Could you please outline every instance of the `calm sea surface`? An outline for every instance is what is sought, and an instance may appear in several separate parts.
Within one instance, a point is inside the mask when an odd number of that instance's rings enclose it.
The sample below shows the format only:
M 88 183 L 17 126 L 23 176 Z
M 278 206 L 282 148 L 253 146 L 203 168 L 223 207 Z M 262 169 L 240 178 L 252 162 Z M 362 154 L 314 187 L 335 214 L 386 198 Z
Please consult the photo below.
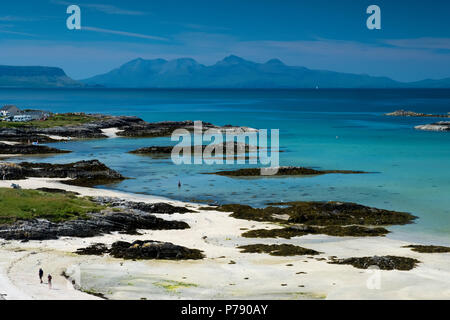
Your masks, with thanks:
M 419 217 L 416 224 L 389 228 L 394 231 L 389 237 L 450 245 L 450 132 L 428 132 L 413 130 L 415 125 L 439 121 L 433 118 L 400 118 L 383 116 L 383 113 L 401 109 L 432 113 L 450 113 L 450 90 L 190 90 L 124 90 L 92 89 L 62 90 L 0 89 L 0 105 L 15 104 L 20 107 L 45 109 L 55 112 L 86 112 L 116 115 L 136 115 L 147 121 L 182 120 L 201 120 L 220 125 L 229 124 L 280 130 L 281 165 L 305 166 L 324 169 L 364 170 L 375 173 L 364 175 L 326 175 L 306 178 L 292 177 L 286 178 L 240 179 L 202 174 L 221 169 L 234 169 L 236 165 L 175 165 L 168 159 L 154 159 L 150 157 L 133 155 L 126 152 L 145 146 L 175 144 L 168 138 L 124 138 L 54 143 L 55 147 L 72 150 L 73 153 L 47 157 L 20 157 L 12 161 L 43 161 L 60 163 L 79 160 L 98 159 L 131 179 L 112 185 L 102 187 L 164 196 L 184 200 L 202 200 L 223 203 L 244 203 L 261 207 L 269 201 L 318 200 L 330 200 L 349 201 L 382 208 L 410 212 Z M 177 184 L 180 179 L 184 186 L 179 190 Z

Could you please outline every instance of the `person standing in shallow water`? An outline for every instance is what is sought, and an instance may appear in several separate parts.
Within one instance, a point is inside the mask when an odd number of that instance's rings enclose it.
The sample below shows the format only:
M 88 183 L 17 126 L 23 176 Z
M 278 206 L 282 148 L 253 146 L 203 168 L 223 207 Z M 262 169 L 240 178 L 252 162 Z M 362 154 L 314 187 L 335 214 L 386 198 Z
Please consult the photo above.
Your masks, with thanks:
M 48 277 L 48 281 L 49 289 L 52 289 L 52 277 L 49 273 Z
M 178 188 L 181 188 L 181 181 L 179 181 L 178 184 Z
M 43 279 L 44 271 L 43 272 L 42 268 L 39 269 L 39 276 L 41 285 L 43 283 Z

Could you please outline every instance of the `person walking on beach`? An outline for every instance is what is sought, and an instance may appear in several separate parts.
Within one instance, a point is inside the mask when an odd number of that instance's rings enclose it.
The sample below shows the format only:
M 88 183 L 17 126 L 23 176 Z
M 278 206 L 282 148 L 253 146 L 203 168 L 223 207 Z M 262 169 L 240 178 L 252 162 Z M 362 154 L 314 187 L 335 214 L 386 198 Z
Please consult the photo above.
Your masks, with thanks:
M 43 282 L 44 270 L 43 272 L 42 268 L 39 269 L 39 276 L 41 285 Z
M 49 273 L 48 277 L 48 281 L 49 289 L 52 289 L 52 277 Z

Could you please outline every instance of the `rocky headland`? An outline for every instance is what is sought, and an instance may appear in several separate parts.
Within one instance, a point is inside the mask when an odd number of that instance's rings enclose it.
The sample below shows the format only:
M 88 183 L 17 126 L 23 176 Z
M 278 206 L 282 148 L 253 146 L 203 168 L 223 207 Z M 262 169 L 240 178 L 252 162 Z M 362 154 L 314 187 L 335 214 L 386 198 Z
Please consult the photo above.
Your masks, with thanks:
M 55 137 L 83 139 L 96 138 L 108 138 L 102 130 L 116 127 L 118 136 L 129 137 L 159 137 L 170 136 L 175 129 L 185 129 L 191 132 L 194 130 L 194 121 L 170 121 L 150 123 L 134 116 L 112 116 L 100 114 L 70 113 L 64 114 L 55 114 L 46 121 L 18 123 L 0 123 L 0 141 L 12 141 L 25 143 L 29 141 L 50 142 L 61 140 Z M 228 125 L 226 126 L 217 126 L 210 123 L 202 123 L 202 130 L 216 130 L 216 132 L 243 132 L 256 131 L 255 129 Z

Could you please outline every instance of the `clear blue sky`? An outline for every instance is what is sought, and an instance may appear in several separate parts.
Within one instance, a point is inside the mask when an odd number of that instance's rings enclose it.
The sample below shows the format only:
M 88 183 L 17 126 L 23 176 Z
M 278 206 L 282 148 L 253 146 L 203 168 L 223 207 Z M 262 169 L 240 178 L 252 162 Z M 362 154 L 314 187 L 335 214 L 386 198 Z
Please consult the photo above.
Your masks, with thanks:
M 0 64 L 15 65 L 42 65 L 62 67 L 70 77 L 79 79 L 105 72 L 135 58 L 166 58 L 191 57 L 207 65 L 212 64 L 228 55 L 233 54 L 262 63 L 271 58 L 278 58 L 290 65 L 300 65 L 310 68 L 388 76 L 397 80 L 412 81 L 427 78 L 450 78 L 450 1 L 444 0 L 423 1 L 405 0 L 296 0 L 154 0 L 148 1 L 136 0 L 116 1 L 108 0 L 17 0 L 0 3 Z M 66 28 L 66 9 L 71 3 L 81 6 L 82 30 L 71 31 Z M 368 30 L 366 26 L 366 7 L 374 3 L 381 8 L 382 30 Z

